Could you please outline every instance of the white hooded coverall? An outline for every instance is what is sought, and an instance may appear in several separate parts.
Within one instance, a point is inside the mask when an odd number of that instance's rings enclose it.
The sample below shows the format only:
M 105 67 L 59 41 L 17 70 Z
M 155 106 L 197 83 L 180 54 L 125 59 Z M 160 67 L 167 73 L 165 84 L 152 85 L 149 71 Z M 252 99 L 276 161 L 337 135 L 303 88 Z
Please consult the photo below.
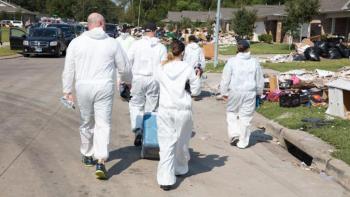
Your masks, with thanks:
M 256 95 L 260 95 L 263 93 L 264 81 L 263 73 L 260 65 L 257 59 L 251 57 L 250 52 L 245 53 L 238 53 L 236 57 L 229 59 L 223 71 L 221 85 L 221 94 L 228 97 L 227 112 L 228 134 L 229 138 L 238 137 L 239 141 L 236 146 L 240 148 L 245 148 L 249 145 L 249 141 L 251 132 L 249 127 L 256 107 Z
M 81 117 L 80 133 L 81 137 L 81 154 L 85 156 L 93 156 L 97 159 L 107 160 L 108 156 L 108 147 L 111 128 L 111 122 L 112 108 L 115 85 L 116 66 L 123 80 L 131 82 L 131 70 L 129 66 L 127 57 L 116 40 L 111 38 L 100 28 L 96 28 L 92 30 L 85 32 L 71 42 L 67 50 L 64 70 L 62 76 L 64 93 L 72 93 L 74 77 L 76 81 L 75 86 L 77 99 Z
M 159 84 L 155 81 L 154 76 L 155 69 L 159 68 L 160 63 L 167 59 L 167 51 L 165 46 L 159 42 L 159 39 L 145 36 L 140 40 L 136 41 L 131 47 L 128 52 L 128 56 L 131 64 L 132 64 L 132 71 L 133 77 L 131 93 L 132 98 L 129 103 L 129 106 L 132 132 L 138 129 L 142 129 L 143 118 L 144 112 L 155 112 L 158 106 L 159 90 Z
M 189 79 L 192 95 L 196 96 L 200 94 L 200 78 L 195 75 L 195 71 L 185 62 L 176 60 L 164 65 L 161 65 L 157 74 L 157 79 L 159 83 L 160 89 L 159 111 L 157 116 L 158 134 L 158 139 L 160 150 L 160 159 L 158 167 L 157 178 L 159 185 L 173 185 L 176 181 L 175 175 L 182 175 L 188 173 L 188 162 L 190 158 L 189 150 L 189 143 L 192 131 L 192 103 L 191 95 L 185 91 L 185 84 Z
M 185 49 L 184 60 L 186 62 L 193 68 L 195 68 L 199 66 L 197 65 L 201 65 L 202 70 L 205 70 L 205 57 L 202 49 L 197 43 L 193 43 L 188 44 Z

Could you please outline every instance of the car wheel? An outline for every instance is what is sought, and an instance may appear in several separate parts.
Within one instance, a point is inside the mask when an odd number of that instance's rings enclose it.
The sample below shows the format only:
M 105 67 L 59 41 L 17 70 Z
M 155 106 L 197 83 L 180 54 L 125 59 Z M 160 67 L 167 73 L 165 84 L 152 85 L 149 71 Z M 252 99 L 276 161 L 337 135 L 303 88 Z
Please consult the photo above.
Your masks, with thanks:
M 55 56 L 58 57 L 60 57 L 62 54 L 60 50 L 58 50 Z
M 24 57 L 29 57 L 29 54 L 23 54 Z

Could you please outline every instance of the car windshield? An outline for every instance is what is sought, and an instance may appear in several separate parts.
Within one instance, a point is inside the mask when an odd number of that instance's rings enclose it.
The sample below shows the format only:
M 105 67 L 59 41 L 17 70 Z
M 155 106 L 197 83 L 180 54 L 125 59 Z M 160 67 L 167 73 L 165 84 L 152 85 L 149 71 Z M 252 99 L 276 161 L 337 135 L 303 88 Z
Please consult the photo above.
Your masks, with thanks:
M 53 27 L 60 28 L 65 35 L 69 34 L 73 34 L 72 29 L 70 26 L 60 25 L 50 25 L 47 27 Z
M 30 36 L 33 37 L 55 37 L 57 36 L 56 31 L 57 30 L 51 29 L 35 29 L 31 31 L 30 32 Z
M 106 31 L 108 32 L 112 32 L 116 30 L 116 26 L 112 25 L 106 25 Z

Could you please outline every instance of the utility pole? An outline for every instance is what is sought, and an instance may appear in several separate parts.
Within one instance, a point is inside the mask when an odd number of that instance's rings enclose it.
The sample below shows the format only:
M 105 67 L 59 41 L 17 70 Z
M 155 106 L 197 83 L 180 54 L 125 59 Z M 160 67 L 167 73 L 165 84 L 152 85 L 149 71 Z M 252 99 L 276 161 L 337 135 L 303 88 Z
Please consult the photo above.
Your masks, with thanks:
M 138 27 L 140 27 L 140 20 L 141 6 L 141 1 L 143 0 L 140 0 L 139 5 L 138 18 Z
M 217 3 L 217 10 L 216 17 L 215 32 L 214 39 L 215 43 L 214 56 L 214 67 L 217 67 L 218 65 L 218 51 L 219 37 L 220 21 L 220 16 L 221 0 L 218 0 Z

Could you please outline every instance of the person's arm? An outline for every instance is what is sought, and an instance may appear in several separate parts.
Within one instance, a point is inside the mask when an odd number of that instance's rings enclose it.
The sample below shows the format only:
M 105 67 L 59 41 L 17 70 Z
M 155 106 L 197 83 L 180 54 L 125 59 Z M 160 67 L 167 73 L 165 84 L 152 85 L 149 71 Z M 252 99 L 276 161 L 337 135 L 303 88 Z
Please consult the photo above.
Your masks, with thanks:
M 256 68 L 257 67 L 255 79 L 257 84 L 257 95 L 261 95 L 263 94 L 264 86 L 265 80 L 264 82 L 264 77 L 262 67 L 261 67 L 259 62 L 257 60 L 257 64 Z
M 195 69 L 189 68 L 187 68 L 190 69 L 190 73 L 189 82 L 191 90 L 191 94 L 192 96 L 196 96 L 200 95 L 201 91 L 201 78 L 199 73 L 197 73 L 197 76 L 194 70 Z
M 136 42 L 134 42 L 130 47 L 127 53 L 127 55 L 129 62 L 131 66 L 131 68 L 134 63 L 136 48 Z
M 75 70 L 74 51 L 74 42 L 72 42 L 67 49 L 65 60 L 65 64 L 64 69 L 62 75 L 63 93 L 66 97 L 67 97 L 72 94 L 73 85 L 75 74 Z
M 229 92 L 229 87 L 231 80 L 232 72 L 232 68 L 230 62 L 231 61 L 228 61 L 225 66 L 222 75 L 222 77 L 220 85 L 220 91 L 221 95 L 227 98 Z
M 199 60 L 201 67 L 201 68 L 204 72 L 206 66 L 205 57 L 204 53 L 201 47 L 200 55 L 200 59 Z
M 119 43 L 117 42 L 116 41 L 117 52 L 116 50 L 115 60 L 115 64 L 118 70 L 118 74 L 120 75 L 120 80 L 128 84 L 131 84 L 132 79 L 131 66 L 129 61 L 127 55 L 121 47 Z

